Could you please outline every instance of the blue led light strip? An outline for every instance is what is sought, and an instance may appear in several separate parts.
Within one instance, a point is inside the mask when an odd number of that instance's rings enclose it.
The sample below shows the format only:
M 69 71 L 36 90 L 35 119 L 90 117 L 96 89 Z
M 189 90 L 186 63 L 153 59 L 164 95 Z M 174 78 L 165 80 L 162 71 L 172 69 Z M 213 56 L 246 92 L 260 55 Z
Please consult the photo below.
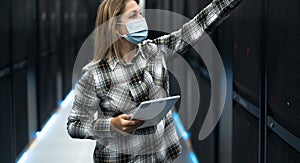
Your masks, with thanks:
M 188 141 L 189 137 L 190 137 L 190 133 L 187 132 L 184 127 L 182 123 L 178 114 L 179 113 L 173 112 L 172 116 L 173 116 L 174 121 L 177 131 L 180 136 L 181 137 L 186 141 Z M 199 162 L 194 152 L 190 151 L 189 152 L 189 158 L 191 163 L 199 163 Z
M 54 113 L 49 119 L 44 126 L 40 132 L 36 132 L 35 136 L 35 140 L 33 142 L 29 147 L 22 155 L 17 162 L 18 163 L 23 163 L 27 160 L 28 156 L 28 154 L 32 146 L 37 139 L 41 139 L 47 132 L 48 130 L 52 125 L 55 121 L 57 116 L 57 113 Z M 65 109 L 66 108 L 72 104 L 74 98 L 74 94 L 73 90 L 71 91 L 70 91 L 68 95 L 67 95 L 65 99 L 59 102 L 59 106 L 61 109 Z

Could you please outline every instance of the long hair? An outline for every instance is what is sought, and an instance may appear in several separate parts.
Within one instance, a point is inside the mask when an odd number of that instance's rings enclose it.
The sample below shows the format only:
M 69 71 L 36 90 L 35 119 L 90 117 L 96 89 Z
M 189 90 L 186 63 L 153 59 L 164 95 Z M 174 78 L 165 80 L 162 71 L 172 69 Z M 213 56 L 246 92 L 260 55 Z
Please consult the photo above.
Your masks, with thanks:
M 99 6 L 98 8 L 96 20 L 95 24 L 95 28 L 94 33 L 95 31 L 94 44 L 94 54 L 93 61 L 98 61 L 104 58 L 105 56 L 110 55 L 113 53 L 117 55 L 118 57 L 119 53 L 119 49 L 116 41 L 118 38 L 117 33 L 116 35 L 118 16 L 119 16 L 124 13 L 125 6 L 127 2 L 132 0 L 104 0 Z M 139 0 L 133 0 L 136 1 L 138 5 L 139 4 Z

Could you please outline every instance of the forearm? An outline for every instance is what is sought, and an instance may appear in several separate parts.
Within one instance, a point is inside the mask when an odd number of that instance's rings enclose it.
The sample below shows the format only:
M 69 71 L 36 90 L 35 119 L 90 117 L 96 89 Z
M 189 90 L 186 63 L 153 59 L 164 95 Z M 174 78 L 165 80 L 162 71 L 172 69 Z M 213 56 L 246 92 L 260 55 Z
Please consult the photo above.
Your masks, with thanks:
M 236 7 L 237 7 L 241 0 L 214 0 L 202 10 L 191 20 L 183 25 L 182 28 L 168 35 L 165 35 L 154 40 L 153 42 L 158 45 L 159 49 L 166 55 L 175 54 L 173 53 L 179 54 L 183 54 L 191 45 L 195 43 L 203 37 L 205 33 L 209 33 L 212 31 L 229 16 Z
M 92 115 L 86 114 L 87 113 L 80 111 L 84 109 L 82 109 L 75 105 L 74 104 L 71 112 L 68 118 L 67 127 L 67 129 L 69 134 L 72 138 L 87 139 L 95 139 L 98 137 L 112 137 L 110 125 L 111 117 L 98 117 L 98 118 L 94 120 Z
M 230 15 L 233 11 L 239 4 L 242 0 L 213 0 L 211 3 L 202 10 L 201 9 L 200 13 L 195 16 L 192 21 L 190 21 L 192 25 L 190 26 L 193 26 L 193 22 L 195 22 L 201 29 L 207 33 L 209 33 L 212 31 Z
M 207 34 L 211 32 L 229 16 L 234 10 L 242 0 L 213 0 L 211 3 L 202 10 L 190 21 L 184 25 L 183 26 L 181 30 L 181 36 L 183 40 L 189 44 L 192 44 L 196 42 L 200 39 Z

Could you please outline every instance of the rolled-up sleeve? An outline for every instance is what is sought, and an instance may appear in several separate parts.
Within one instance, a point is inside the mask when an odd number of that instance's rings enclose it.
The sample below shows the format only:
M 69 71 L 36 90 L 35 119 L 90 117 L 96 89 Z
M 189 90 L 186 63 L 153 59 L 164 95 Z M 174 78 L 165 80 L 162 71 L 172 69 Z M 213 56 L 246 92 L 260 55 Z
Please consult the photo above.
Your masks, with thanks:
M 77 83 L 74 90 L 75 94 L 75 99 L 70 113 L 68 119 L 67 125 L 67 129 L 69 134 L 72 138 L 89 139 L 95 139 L 98 137 L 112 137 L 110 126 L 111 117 L 107 117 L 103 115 L 98 113 L 99 114 L 97 118 L 94 118 L 95 113 L 100 110 L 99 103 L 100 105 L 100 100 L 98 96 L 97 96 L 92 68 L 84 68 L 82 77 L 80 79 Z

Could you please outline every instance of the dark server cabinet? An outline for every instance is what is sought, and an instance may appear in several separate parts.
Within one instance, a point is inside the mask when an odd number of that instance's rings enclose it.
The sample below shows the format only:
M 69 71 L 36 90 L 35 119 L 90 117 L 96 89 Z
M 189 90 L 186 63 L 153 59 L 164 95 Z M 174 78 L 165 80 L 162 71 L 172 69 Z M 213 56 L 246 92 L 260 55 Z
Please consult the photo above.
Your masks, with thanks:
M 27 145 L 29 140 L 28 135 L 28 123 L 27 92 L 27 71 L 26 67 L 21 69 L 14 71 L 13 76 L 13 89 L 14 97 L 13 95 L 14 109 L 15 130 L 16 138 L 16 155 L 20 155 L 23 150 Z
M 76 17 L 76 35 L 74 36 L 75 38 L 75 50 L 76 54 L 75 54 L 77 57 L 77 54 L 82 44 L 87 37 L 89 33 L 89 17 L 88 19 L 89 13 L 88 2 L 80 0 L 80 1 L 77 2 Z M 75 34 L 74 32 L 73 34 Z
M 29 1 L 17 0 L 13 0 L 10 7 L 11 15 L 11 49 L 10 54 L 12 59 L 11 64 L 12 72 L 11 70 L 12 89 L 13 93 L 12 95 L 13 105 L 12 105 L 14 125 L 12 129 L 14 134 L 13 138 L 15 139 L 14 147 L 15 149 L 11 152 L 17 157 L 20 155 L 29 142 L 28 121 L 28 113 L 27 102 L 28 98 L 27 93 L 27 74 L 28 54 L 28 50 L 29 44 L 34 43 L 29 41 L 30 36 L 28 34 L 29 30 L 29 22 L 32 18 L 30 14 L 32 9 L 28 7 Z
M 59 0 L 53 1 L 39 1 L 38 6 L 38 10 L 39 24 L 38 29 L 39 33 L 38 64 L 38 97 L 39 101 L 38 110 L 38 120 L 39 128 L 41 128 L 45 123 L 57 107 L 58 102 L 57 95 L 57 81 L 58 65 L 59 47 L 60 42 L 59 38 L 60 30 L 60 10 L 61 8 Z
M 53 55 L 58 56 L 60 55 L 61 33 L 60 29 L 61 25 L 61 0 L 52 0 L 54 1 L 49 1 L 51 2 L 48 6 L 50 18 L 49 19 L 49 43 L 50 53 Z
M 62 2 L 62 27 L 61 32 L 62 30 L 62 56 L 60 57 L 63 71 L 63 96 L 66 96 L 72 88 L 72 76 L 74 63 L 79 50 L 85 40 L 93 31 L 96 18 L 96 14 L 98 5 L 98 1 L 88 0 L 89 1 L 79 0 L 67 0 Z
M 9 51 L 9 40 L 10 42 L 9 36 L 10 32 L 9 19 L 10 18 L 9 13 L 9 0 L 3 0 L 1 1 L 0 2 L 0 8 L 1 12 L 0 16 L 0 20 L 2 23 L 0 27 L 0 65 L 0 71 L 4 68 L 9 66 L 9 56 L 10 58 Z
M 72 71 L 76 56 L 77 55 L 75 49 L 76 49 L 75 45 L 76 27 L 76 9 L 78 4 L 78 0 L 67 0 L 62 2 L 62 6 L 63 10 L 62 9 L 63 14 L 62 27 L 62 52 L 63 54 L 61 58 L 62 60 L 61 62 L 63 66 L 63 96 L 66 96 L 68 93 L 72 88 Z
M 268 63 L 268 86 L 268 100 L 270 108 L 269 113 L 277 122 L 299 138 L 300 138 L 300 84 L 300 54 L 299 50 L 300 40 L 300 17 L 299 19 L 300 11 L 300 1 L 294 0 L 288 0 L 283 3 L 279 0 L 273 0 L 268 3 L 268 41 L 269 50 Z
M 0 78 L 0 106 L 0 127 L 2 131 L 0 133 L 0 142 L 1 146 L 0 150 L 1 154 L 1 161 L 4 162 L 13 162 L 13 158 L 15 157 L 14 153 L 11 151 L 14 151 L 13 143 L 15 138 L 12 132 L 13 126 L 13 113 L 11 107 L 12 109 L 12 99 L 11 82 L 9 76 L 5 76 L 7 77 Z
M 254 105 L 258 106 L 259 78 L 259 60 L 261 53 L 262 28 L 261 23 L 261 0 L 251 0 L 249 1 L 244 1 L 234 13 L 233 18 L 234 26 L 233 35 L 234 39 L 233 60 L 233 70 L 234 90 L 243 97 L 247 100 Z
M 233 26 L 233 90 L 242 98 L 254 106 L 259 106 L 259 92 L 260 62 L 260 58 L 262 54 L 262 47 L 261 47 L 263 38 L 262 31 L 263 33 L 261 13 L 262 15 L 262 5 L 260 0 L 252 0 L 250 1 L 243 1 L 235 11 L 232 16 Z M 257 108 L 249 112 L 250 109 L 243 106 L 234 101 L 233 106 L 233 115 L 232 162 L 235 163 L 257 163 L 259 159 L 259 116 Z
M 232 137 L 233 143 L 233 149 L 232 153 L 233 159 L 233 163 L 258 163 L 258 146 L 259 126 L 258 122 L 259 123 L 258 119 L 245 110 L 242 106 L 236 103 L 234 103 L 233 110 L 233 139 Z
M 200 162 L 207 163 L 205 162 L 212 163 L 217 162 L 216 148 L 217 146 L 216 140 L 217 130 L 214 130 L 206 139 L 202 141 L 198 139 L 199 134 L 210 105 L 211 89 L 210 80 L 203 76 L 202 75 L 198 70 L 197 74 L 198 84 L 200 88 L 199 89 L 201 92 L 200 100 L 200 104 L 198 112 L 195 121 L 189 130 L 191 134 L 191 140 L 192 146 L 196 155 Z M 170 88 L 172 92 L 171 81 L 171 77 L 170 79 Z M 179 87 L 178 85 L 178 89 L 180 89 Z
M 277 135 L 270 130 L 268 130 L 267 140 L 267 155 L 268 155 L 267 159 L 267 163 L 299 163 L 300 161 L 300 153 L 296 151 Z
M 53 69 L 53 65 L 57 64 L 55 60 L 53 60 L 53 56 L 45 56 L 41 58 L 40 57 L 39 80 L 39 86 L 38 84 L 39 90 L 39 124 L 41 128 L 57 107 L 56 94 L 56 78 L 55 73 L 56 75 L 55 69 Z
M 270 108 L 270 113 L 272 117 L 284 127 L 294 134 L 299 138 L 300 136 L 300 84 L 300 53 L 298 49 L 300 44 L 300 21 L 299 17 L 300 13 L 300 1 L 294 0 L 285 1 L 283 5 L 280 0 L 274 0 L 268 3 L 268 22 L 269 26 L 268 30 L 269 42 L 269 61 L 268 68 L 269 74 L 268 78 L 269 84 L 268 93 L 269 97 L 268 97 Z
M 49 2 L 51 1 L 38 1 L 38 18 L 39 22 L 38 23 L 39 39 L 38 41 L 40 56 L 43 56 L 48 55 L 49 43 L 49 28 L 50 30 L 49 24 L 49 20 L 51 16 L 50 12 L 49 11 Z
M 12 2 L 11 0 L 12 10 L 11 14 L 12 32 L 12 50 L 13 56 L 12 54 L 13 63 L 26 59 L 27 55 L 26 51 L 27 37 L 26 39 L 27 33 L 26 24 L 28 19 L 27 14 L 28 12 L 26 6 L 26 1 L 22 0 L 13 0 Z

